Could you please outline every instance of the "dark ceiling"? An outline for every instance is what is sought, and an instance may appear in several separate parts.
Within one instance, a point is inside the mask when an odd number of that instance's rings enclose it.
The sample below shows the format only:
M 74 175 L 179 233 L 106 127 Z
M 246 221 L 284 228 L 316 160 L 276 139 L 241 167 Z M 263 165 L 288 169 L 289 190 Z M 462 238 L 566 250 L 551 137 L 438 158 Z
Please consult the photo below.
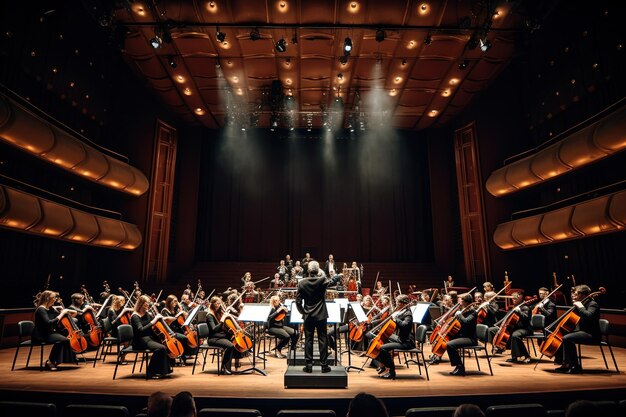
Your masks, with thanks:
M 157 2 L 126 2 L 113 13 L 113 25 L 125 32 L 124 55 L 128 63 L 148 84 L 167 106 L 189 123 L 217 129 L 229 121 L 245 126 L 269 127 L 273 124 L 283 128 L 364 127 L 376 122 L 400 129 L 418 130 L 445 124 L 463 111 L 474 95 L 485 89 L 512 59 L 518 34 L 527 29 L 528 19 L 517 2 L 469 1 L 430 1 L 391 0 L 379 1 L 280 0 L 188 1 L 162 0 Z M 353 48 L 346 61 L 344 49 L 345 38 L 350 38 Z M 154 49 L 150 42 L 157 35 L 161 41 L 160 47 Z M 490 41 L 491 47 L 484 52 L 480 40 Z M 278 43 L 287 48 L 283 53 L 277 50 Z

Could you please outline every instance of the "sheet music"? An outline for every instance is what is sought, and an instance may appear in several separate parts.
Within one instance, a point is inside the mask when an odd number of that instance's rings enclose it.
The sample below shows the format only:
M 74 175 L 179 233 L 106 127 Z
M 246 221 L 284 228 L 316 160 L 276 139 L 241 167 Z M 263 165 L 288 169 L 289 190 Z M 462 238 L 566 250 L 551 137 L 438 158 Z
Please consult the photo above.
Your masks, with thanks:
M 410 306 L 413 318 L 413 322 L 421 324 L 425 316 L 429 309 L 430 305 L 430 303 L 425 302 L 427 303 L 419 303 L 414 306 Z
M 197 314 L 197 313 L 202 306 L 201 305 L 197 305 L 194 309 L 192 309 L 190 313 L 188 315 L 184 323 L 184 326 L 188 326 L 191 325 L 192 322 Z
M 364 311 L 360 303 L 358 302 L 350 302 L 349 304 L 355 314 L 356 319 L 357 318 L 359 324 L 368 320 L 367 316 Z
M 331 301 L 327 301 L 326 305 L 329 317 L 328 316 L 327 323 L 330 324 L 341 323 L 341 316 L 340 305 L 336 303 Z M 304 321 L 302 316 L 297 308 L 291 308 L 290 323 L 297 324 L 302 324 Z
M 246 322 L 266 322 L 270 313 L 272 308 L 271 305 L 265 304 L 254 304 L 248 303 L 243 305 L 244 306 L 238 317 L 238 320 Z

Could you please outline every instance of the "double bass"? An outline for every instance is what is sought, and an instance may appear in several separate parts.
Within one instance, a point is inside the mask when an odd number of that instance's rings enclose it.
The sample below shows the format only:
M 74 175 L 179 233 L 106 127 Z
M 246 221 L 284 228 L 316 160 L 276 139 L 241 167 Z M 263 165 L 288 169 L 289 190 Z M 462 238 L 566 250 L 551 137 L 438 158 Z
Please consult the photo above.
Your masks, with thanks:
M 580 320 L 580 316 L 575 311 L 577 306 L 573 306 L 545 330 L 550 332 L 550 334 L 542 343 L 540 347 L 541 354 L 550 358 L 554 356 L 562 344 L 563 342 L 563 337 L 574 330 Z M 607 293 L 605 287 L 599 287 L 599 290 L 591 293 L 581 300 L 579 301 L 583 304 L 587 299 L 592 299 L 599 295 Z M 548 330 L 554 326 L 554 330 Z

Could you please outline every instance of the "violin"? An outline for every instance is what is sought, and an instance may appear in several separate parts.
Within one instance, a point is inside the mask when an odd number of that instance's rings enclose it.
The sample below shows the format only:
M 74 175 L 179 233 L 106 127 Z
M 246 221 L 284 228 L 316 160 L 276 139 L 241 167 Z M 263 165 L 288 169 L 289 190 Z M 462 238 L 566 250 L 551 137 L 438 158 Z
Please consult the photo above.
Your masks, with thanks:
M 441 327 L 435 338 L 434 342 L 432 342 L 432 354 L 442 357 L 447 348 L 447 342 L 450 341 L 451 337 L 457 334 L 460 330 L 462 326 L 461 322 L 455 314 L 447 319 L 445 323 Z M 476 304 L 475 302 L 470 304 L 460 311 L 462 315 L 470 308 Z
M 580 320 L 580 316 L 575 311 L 577 306 L 573 306 L 558 319 L 545 330 L 547 330 L 556 324 L 555 328 L 547 338 L 541 343 L 540 350 L 543 355 L 552 358 L 563 343 L 563 337 L 574 330 Z M 600 287 L 597 292 L 593 292 L 588 295 L 582 300 L 579 302 L 584 303 L 587 299 L 592 299 L 599 295 L 607 293 L 605 287 Z
M 527 300 L 512 308 L 502 320 L 498 332 L 494 336 L 492 344 L 495 347 L 505 350 L 508 342 L 514 329 L 515 325 L 519 322 L 521 318 L 519 314 L 515 309 L 524 305 L 534 303 L 537 299 L 537 295 L 532 298 Z
M 69 338 L 71 350 L 76 353 L 82 353 L 86 350 L 88 345 L 87 341 L 83 335 L 82 331 L 78 328 L 74 320 L 69 314 L 66 314 L 58 321 L 58 326 L 66 331 L 68 340 Z M 61 308 L 65 309 L 63 302 L 59 300 Z

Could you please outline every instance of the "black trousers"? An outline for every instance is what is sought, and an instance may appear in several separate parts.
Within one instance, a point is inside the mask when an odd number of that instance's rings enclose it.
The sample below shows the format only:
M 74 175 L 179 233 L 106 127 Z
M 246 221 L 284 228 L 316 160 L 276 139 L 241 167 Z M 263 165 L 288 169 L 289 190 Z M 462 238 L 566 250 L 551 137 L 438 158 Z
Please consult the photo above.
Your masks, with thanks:
M 319 346 L 320 358 L 320 362 L 322 366 L 327 366 L 328 354 L 327 319 L 322 320 L 318 320 L 307 317 L 304 321 L 305 345 L 305 357 L 307 366 L 312 366 L 313 362 L 313 345 L 314 331 L 317 330 L 317 334 Z
M 476 345 L 476 340 L 469 338 L 458 338 L 447 342 L 447 352 L 452 366 L 461 366 L 463 363 L 458 350 L 463 347 Z
M 147 368 L 147 372 L 148 376 L 157 375 L 165 375 L 172 372 L 172 362 L 168 356 L 166 348 L 163 344 L 153 340 L 150 341 L 133 344 L 133 349 L 147 349 L 154 350 L 150 358 Z
M 293 328 L 286 326 L 281 327 L 272 327 L 267 330 L 268 334 L 275 336 L 279 339 L 276 349 L 280 352 L 291 339 L 291 345 L 292 349 L 294 348 L 298 338 L 297 334 Z
M 598 340 L 590 334 L 582 331 L 578 331 L 567 334 L 563 338 L 563 342 L 555 356 L 557 358 L 562 358 L 563 364 L 568 364 L 572 366 L 579 366 L 579 361 L 578 354 L 576 345 L 579 343 L 584 344 Z
M 388 340 L 388 341 L 381 346 L 379 355 L 377 358 L 378 362 L 379 362 L 389 369 L 393 374 L 395 371 L 395 362 L 392 357 L 390 352 L 396 349 L 409 349 L 413 347 L 409 344 L 403 344 L 400 340 L 397 335 L 392 335 Z
M 511 335 L 510 341 L 511 347 L 511 352 L 512 358 L 524 357 L 528 357 L 530 356 L 522 338 L 524 336 L 531 335 L 532 331 L 528 329 L 516 329 Z

